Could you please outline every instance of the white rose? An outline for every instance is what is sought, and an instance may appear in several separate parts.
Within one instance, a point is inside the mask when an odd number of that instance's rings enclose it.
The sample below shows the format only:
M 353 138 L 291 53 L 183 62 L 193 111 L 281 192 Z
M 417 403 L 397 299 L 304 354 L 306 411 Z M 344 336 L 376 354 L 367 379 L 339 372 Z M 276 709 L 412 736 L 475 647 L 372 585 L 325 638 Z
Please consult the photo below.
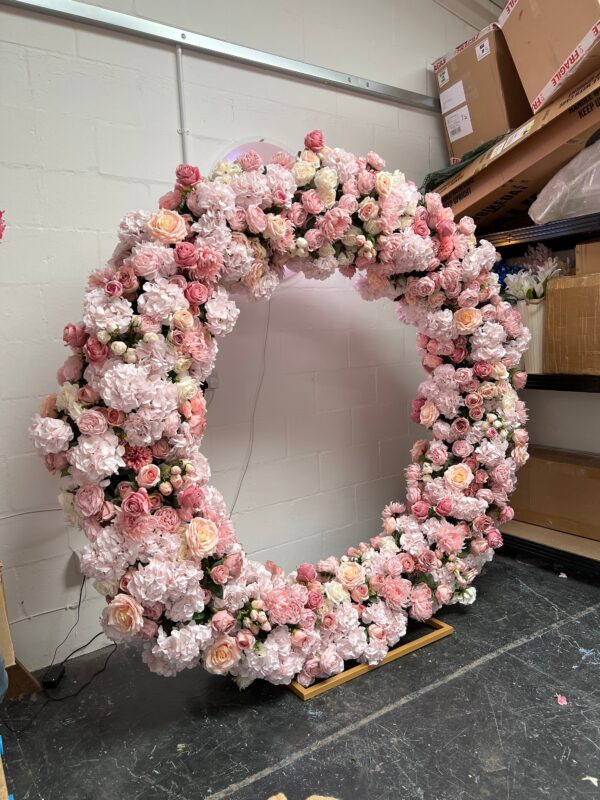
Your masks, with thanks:
M 380 233 L 381 229 L 381 225 L 379 220 L 375 219 L 371 219 L 364 224 L 364 228 L 367 233 L 374 236 Z
M 476 597 L 476 587 L 471 586 L 460 592 L 456 593 L 452 598 L 451 603 L 458 603 L 464 605 L 471 605 L 475 601 Z
M 316 170 L 314 164 L 302 160 L 300 161 L 296 161 L 291 170 L 293 176 L 296 182 L 297 186 L 304 186 L 312 181 L 315 176 Z
M 324 587 L 325 594 L 330 601 L 337 605 L 349 599 L 349 594 L 339 581 L 331 581 L 326 583 Z
M 347 247 L 352 248 L 358 247 L 357 237 L 362 235 L 361 229 L 356 226 L 352 225 L 348 230 L 344 236 L 342 240 L 343 244 Z
M 319 155 L 313 151 L 305 149 L 300 153 L 300 158 L 303 162 L 307 162 L 316 168 L 320 166 L 321 160 Z
M 336 193 L 335 189 L 322 189 L 317 190 L 320 198 L 324 204 L 325 208 L 329 208 L 333 207 L 336 201 Z

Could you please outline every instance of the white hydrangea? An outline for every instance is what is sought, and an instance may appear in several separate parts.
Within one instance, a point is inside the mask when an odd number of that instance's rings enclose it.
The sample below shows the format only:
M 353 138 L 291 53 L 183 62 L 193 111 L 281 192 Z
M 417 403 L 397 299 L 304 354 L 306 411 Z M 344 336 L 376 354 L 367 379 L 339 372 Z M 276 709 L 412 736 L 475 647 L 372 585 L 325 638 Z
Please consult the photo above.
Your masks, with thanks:
M 174 313 L 180 309 L 186 309 L 190 306 L 180 286 L 170 283 L 166 278 L 159 278 L 153 282 L 146 282 L 143 287 L 144 291 L 138 300 L 138 309 L 140 314 L 149 316 L 164 325 L 168 325 Z
M 133 316 L 133 310 L 129 301 L 122 297 L 109 297 L 102 288 L 94 288 L 85 293 L 84 304 L 83 323 L 90 334 L 96 335 L 100 332 L 106 331 L 124 333 L 129 329 Z
M 41 417 L 36 414 L 29 428 L 29 434 L 36 450 L 44 455 L 57 453 L 66 451 L 69 446 L 69 442 L 73 439 L 74 435 L 73 431 L 69 425 L 62 420 L 49 417 Z
M 206 315 L 206 323 L 209 330 L 214 336 L 222 336 L 232 332 L 240 312 L 234 301 L 230 300 L 227 291 L 223 288 L 219 286 L 211 298 L 205 303 Z

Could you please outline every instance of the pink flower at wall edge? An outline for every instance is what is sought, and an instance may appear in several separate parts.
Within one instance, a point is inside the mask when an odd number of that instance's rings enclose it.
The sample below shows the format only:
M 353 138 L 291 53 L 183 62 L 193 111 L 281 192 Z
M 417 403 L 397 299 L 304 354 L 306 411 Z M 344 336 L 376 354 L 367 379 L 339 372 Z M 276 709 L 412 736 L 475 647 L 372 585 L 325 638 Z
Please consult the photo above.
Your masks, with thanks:
M 208 179 L 190 164 L 177 167 L 175 188 L 162 198 L 158 213 L 130 212 L 119 224 L 119 243 L 107 265 L 90 276 L 81 322 L 65 326 L 64 341 L 72 352 L 58 372 L 59 391 L 47 397 L 30 427 L 31 438 L 50 469 L 66 481 L 60 500 L 72 523 L 80 526 L 89 540 L 80 565 L 107 602 L 101 623 L 112 640 L 143 639 L 143 659 L 152 670 L 167 677 L 200 664 L 214 674 L 231 674 L 242 687 L 259 678 L 282 684 L 296 678 L 304 685 L 342 671 L 347 660 L 377 664 L 405 633 L 408 619 L 427 620 L 442 604 L 474 602 L 474 579 L 503 541 L 497 525 L 513 516 L 508 502 L 517 470 L 527 459 L 526 409 L 516 394 L 527 378 L 517 367 L 530 339 L 515 308 L 499 299 L 494 246 L 475 239 L 472 219 L 455 220 L 436 193 L 422 197 L 401 172 L 389 172 L 377 153 L 361 157 L 325 146 L 322 132 L 312 131 L 296 159 L 279 152 L 267 166 L 256 153 L 246 153 L 235 163 L 222 162 Z M 416 441 L 406 473 L 406 505 L 395 501 L 382 510 L 382 532 L 340 557 L 302 565 L 288 575 L 273 563 L 260 564 L 247 558 L 199 448 L 205 426 L 204 388 L 215 363 L 218 338 L 232 331 L 239 313 L 231 293 L 269 299 L 286 267 L 322 281 L 338 270 L 351 279 L 364 299 L 390 298 L 402 322 L 416 327 L 418 348 L 426 374 L 413 404 L 412 419 L 431 431 L 430 438 Z

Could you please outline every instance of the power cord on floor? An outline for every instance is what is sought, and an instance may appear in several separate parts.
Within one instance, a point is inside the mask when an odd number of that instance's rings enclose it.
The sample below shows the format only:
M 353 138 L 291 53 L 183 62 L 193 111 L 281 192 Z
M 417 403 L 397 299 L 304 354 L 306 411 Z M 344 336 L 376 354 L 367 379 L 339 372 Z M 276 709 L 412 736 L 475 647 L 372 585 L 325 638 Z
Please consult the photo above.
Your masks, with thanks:
M 89 687 L 96 677 L 103 673 L 106 669 L 110 660 L 117 648 L 116 642 L 114 643 L 103 664 L 92 676 L 75 691 L 69 694 L 58 697 L 51 694 L 47 688 L 43 688 L 43 692 L 45 696 L 45 700 L 30 719 L 20 728 L 16 728 L 9 722 L 5 719 L 0 720 L 1 724 L 5 726 L 10 732 L 16 735 L 20 735 L 29 729 L 45 708 L 53 702 L 61 702 L 76 697 L 85 689 Z M 103 633 L 99 632 L 88 642 L 70 653 L 63 663 L 70 659 L 73 655 L 86 647 Z

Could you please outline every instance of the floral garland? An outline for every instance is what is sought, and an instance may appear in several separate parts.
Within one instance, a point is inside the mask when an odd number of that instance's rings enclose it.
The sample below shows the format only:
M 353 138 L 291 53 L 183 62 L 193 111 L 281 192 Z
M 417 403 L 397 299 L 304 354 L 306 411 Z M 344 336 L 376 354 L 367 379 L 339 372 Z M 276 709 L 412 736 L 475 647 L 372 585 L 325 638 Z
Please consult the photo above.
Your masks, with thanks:
M 473 220 L 465 216 L 457 224 L 436 193 L 422 197 L 402 173 L 385 171 L 384 160 L 374 152 L 362 157 L 325 146 L 321 131 L 312 131 L 297 158 L 279 152 L 266 167 L 255 151 L 218 165 L 208 180 L 189 164 L 177 167 L 175 188 L 162 198 L 158 213 L 131 212 L 120 222 L 118 246 L 107 265 L 90 276 L 82 321 L 64 328 L 64 342 L 73 351 L 58 372 L 59 392 L 46 398 L 29 431 L 48 468 L 69 480 L 61 501 L 72 522 L 81 527 L 90 541 L 81 558 L 82 571 L 107 599 L 102 626 L 113 640 L 136 637 L 144 640 L 143 658 L 152 671 L 168 676 L 201 663 L 211 673 L 233 675 L 241 687 L 258 678 L 285 684 L 295 677 L 304 685 L 342 671 L 347 660 L 377 664 L 406 632 L 408 617 L 426 621 L 443 604 L 474 601 L 473 580 L 503 541 L 496 525 L 513 517 L 507 498 L 515 485 L 515 472 L 527 459 L 526 409 L 516 392 L 527 378 L 517 367 L 530 338 L 515 308 L 499 298 L 493 245 L 475 240 Z M 413 404 L 412 419 L 431 430 L 431 439 L 415 442 L 407 475 L 406 505 L 394 501 L 383 510 L 381 533 L 337 558 L 302 564 L 288 576 L 273 563 L 260 564 L 246 558 L 218 490 L 209 484 L 209 467 L 199 448 L 205 425 L 204 389 L 215 362 L 218 338 L 232 331 L 239 312 L 228 292 L 243 292 L 254 298 L 271 297 L 285 267 L 322 280 L 339 268 L 365 299 L 391 298 L 402 322 L 415 326 L 426 377 Z

